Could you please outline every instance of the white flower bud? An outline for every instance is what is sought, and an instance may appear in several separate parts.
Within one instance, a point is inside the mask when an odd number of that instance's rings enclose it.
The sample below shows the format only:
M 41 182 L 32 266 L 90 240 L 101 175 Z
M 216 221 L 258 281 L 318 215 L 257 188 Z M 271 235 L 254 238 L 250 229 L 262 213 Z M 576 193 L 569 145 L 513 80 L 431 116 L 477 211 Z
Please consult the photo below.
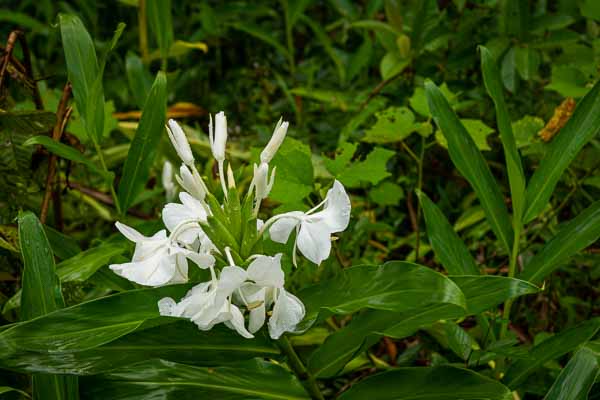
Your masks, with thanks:
M 252 183 L 254 187 L 255 191 L 255 196 L 257 203 L 259 203 L 268 196 L 271 190 L 274 183 L 275 168 L 272 169 L 270 179 L 268 172 L 269 168 L 268 164 L 263 162 L 258 166 L 254 163 L 254 175 Z
M 167 201 L 171 201 L 175 196 L 176 191 L 173 179 L 173 166 L 169 161 L 165 161 L 163 165 L 162 174 L 162 184 L 166 195 Z
M 226 117 L 223 111 L 222 111 L 215 115 L 215 125 L 213 131 L 212 115 L 209 123 L 209 136 L 211 148 L 214 157 L 217 161 L 222 163 L 225 159 L 225 152 L 227 137 L 227 122 Z
M 195 198 L 199 200 L 203 201 L 206 195 L 205 187 L 199 176 L 193 174 L 187 166 L 184 163 L 180 168 L 180 175 L 176 177 L 177 181 L 183 189 Z
M 276 126 L 272 136 L 270 140 L 260 155 L 261 162 L 266 163 L 270 162 L 281 145 L 286 135 L 289 123 L 287 121 L 283 122 L 281 117 Z
M 179 126 L 175 120 L 169 119 L 167 129 L 170 140 L 178 155 L 186 165 L 192 165 L 194 162 L 194 157 L 190 147 L 189 143 L 185 134 L 180 126 Z

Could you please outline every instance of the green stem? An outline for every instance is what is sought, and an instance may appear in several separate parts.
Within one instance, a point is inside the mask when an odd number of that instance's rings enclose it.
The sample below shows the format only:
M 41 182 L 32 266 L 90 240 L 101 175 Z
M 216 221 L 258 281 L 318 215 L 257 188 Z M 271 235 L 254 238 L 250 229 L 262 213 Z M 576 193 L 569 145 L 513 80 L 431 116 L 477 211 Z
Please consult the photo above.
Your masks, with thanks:
M 102 150 L 98 144 L 94 139 L 93 142 L 94 146 L 99 158 L 103 171 L 107 173 L 111 172 L 108 169 L 103 156 Z M 121 210 L 117 195 L 114 189 L 113 182 L 109 182 L 109 186 L 112 198 L 116 209 L 119 216 L 121 215 Z
M 517 263 L 519 252 L 519 246 L 521 231 L 521 225 L 517 224 L 514 233 L 513 246 L 512 250 L 509 264 L 508 277 L 511 278 L 515 277 Z M 504 338 L 508 330 L 508 327 L 510 315 L 510 311 L 513 303 L 513 299 L 507 299 L 504 304 L 503 315 L 503 319 L 500 331 L 499 338 L 501 340 Z
M 283 353 L 287 356 L 287 361 L 289 366 L 301 381 L 311 396 L 315 400 L 324 400 L 323 395 L 318 387 L 317 382 L 313 375 L 308 370 L 304 365 L 286 336 L 284 335 L 278 340 L 278 344 Z
M 423 177 L 423 163 L 425 151 L 425 138 L 426 137 L 422 136 L 420 152 L 419 157 L 417 162 L 418 166 L 418 180 L 417 187 L 420 193 L 422 189 Z M 415 262 L 419 263 L 420 232 L 420 225 L 421 205 L 420 201 L 417 201 L 416 224 L 416 237 L 415 258 Z

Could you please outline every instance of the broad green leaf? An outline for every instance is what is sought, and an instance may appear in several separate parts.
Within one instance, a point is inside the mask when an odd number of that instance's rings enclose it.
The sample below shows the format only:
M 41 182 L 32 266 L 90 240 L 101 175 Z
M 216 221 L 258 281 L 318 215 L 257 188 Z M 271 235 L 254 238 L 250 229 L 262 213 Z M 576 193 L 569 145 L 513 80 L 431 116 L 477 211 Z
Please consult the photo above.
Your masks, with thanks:
M 98 144 L 101 140 L 104 122 L 104 96 L 101 81 L 102 74 L 92 39 L 81 21 L 77 16 L 66 14 L 59 14 L 59 23 L 69 78 L 72 85 L 75 102 L 83 120 L 89 137 Z
M 377 204 L 383 206 L 395 206 L 399 204 L 401 199 L 405 197 L 404 191 L 401 186 L 389 181 L 384 181 L 377 186 L 372 188 L 369 192 L 369 198 Z
M 300 383 L 291 372 L 276 364 L 260 360 L 254 360 L 229 366 L 209 367 L 197 367 L 160 360 L 152 360 L 140 363 L 128 368 L 113 371 L 104 375 L 90 378 L 82 386 L 84 397 L 91 400 L 98 399 L 125 400 L 169 398 L 249 399 L 308 400 L 309 397 Z
M 299 202 L 308 196 L 313 191 L 314 175 L 310 148 L 305 144 L 288 136 L 271 162 L 271 166 L 276 169 L 276 176 L 275 183 L 269 196 L 270 199 L 284 203 L 288 203 Z
M 514 137 L 516 142 L 516 146 L 520 148 L 528 146 L 532 144 L 538 132 L 545 126 L 545 122 L 542 118 L 534 116 L 527 115 L 519 120 L 512 123 L 512 130 L 514 133 Z
M 299 330 L 307 329 L 321 316 L 336 314 L 347 314 L 365 308 L 393 311 L 399 312 L 422 307 L 427 304 L 440 303 L 448 303 L 465 308 L 465 299 L 460 289 L 446 277 L 428 268 L 412 263 L 395 261 L 386 263 L 380 266 L 372 265 L 357 266 L 343 270 L 340 274 L 331 279 L 305 289 L 297 296 L 302 299 L 306 308 L 306 316 Z
M 563 331 L 545 340 L 531 349 L 527 359 L 519 360 L 512 364 L 506 373 L 504 380 L 508 386 L 514 389 L 526 380 L 528 376 L 547 362 L 574 350 L 575 348 L 593 338 L 600 328 L 600 318 L 595 318 L 584 322 L 574 327 Z
M 544 400 L 573 400 L 586 399 L 597 377 L 600 367 L 600 342 L 589 342 L 576 352 L 564 368 L 544 398 Z
M 410 65 L 410 59 L 401 57 L 400 53 L 394 52 L 389 52 L 381 59 L 380 66 L 380 73 L 383 80 L 387 80 L 397 75 Z
M 365 135 L 361 141 L 378 144 L 398 142 L 403 140 L 416 130 L 414 114 L 406 107 L 391 107 L 375 113 L 377 120 L 373 126 L 366 130 Z
M 419 306 L 411 310 L 399 312 L 380 310 L 366 310 L 354 317 L 348 325 L 332 334 L 327 339 L 312 355 L 309 361 L 309 369 L 318 376 L 326 377 L 333 376 L 362 351 L 377 342 L 381 336 L 385 336 L 400 339 L 412 335 L 420 329 L 442 320 L 453 320 L 482 312 L 498 305 L 509 299 L 539 291 L 536 287 L 526 282 L 515 279 L 498 276 L 452 276 L 451 278 L 459 287 L 466 298 L 467 310 L 453 303 L 438 303 Z
M 600 201 L 596 201 L 570 221 L 565 224 L 559 231 L 525 266 L 520 278 L 536 283 L 539 283 L 562 263 L 570 257 L 593 243 L 600 237 Z
M 117 366 L 122 367 L 154 358 L 194 365 L 202 365 L 211 366 L 258 357 L 266 358 L 278 356 L 279 350 L 263 331 L 256 334 L 254 339 L 245 339 L 232 330 L 222 325 L 217 326 L 209 331 L 202 331 L 194 324 L 188 320 L 178 320 L 173 323 L 166 324 L 142 330 L 126 335 L 108 343 L 82 351 L 65 350 L 49 351 L 34 351 L 19 348 L 7 355 L 0 355 L 0 367 L 26 373 L 45 372 L 87 375 L 100 373 L 111 370 Z
M 171 11 L 172 9 L 171 0 L 152 0 L 147 2 L 146 1 L 147 13 L 147 17 L 149 24 L 161 53 L 163 60 L 167 59 L 169 51 L 174 39 Z
M 493 275 L 475 276 L 461 275 L 463 276 L 449 276 L 461 289 L 467 299 L 467 309 L 469 314 L 478 314 L 495 306 L 506 300 L 529 294 L 534 294 L 539 292 L 540 288 L 524 280 Z
M 382 335 L 399 339 L 412 335 L 422 327 L 430 325 L 444 318 L 450 320 L 465 316 L 465 310 L 453 304 L 437 303 L 432 305 L 403 312 L 397 312 L 377 310 L 367 310 L 353 317 L 352 321 L 343 328 L 329 335 L 323 344 L 312 353 L 308 366 L 311 372 L 318 377 L 333 377 L 351 360 L 364 350 L 376 343 Z
M 372 184 L 377 184 L 391 175 L 387 170 L 387 163 L 395 154 L 395 152 L 381 147 L 375 147 L 367 156 L 364 160 L 354 162 L 350 163 L 347 167 L 337 175 L 338 180 L 346 186 L 351 188 L 358 187 L 364 182 L 368 182 Z
M 161 136 L 165 131 L 167 87 L 166 75 L 159 71 L 148 95 L 138 127 L 126 159 L 123 169 L 123 174 L 118 187 L 118 197 L 122 209 L 126 211 L 143 189 L 148 179 L 153 162 L 156 155 Z
M 423 211 L 429 240 L 435 252 L 441 263 L 449 274 L 456 275 L 476 275 L 480 274 L 479 268 L 463 241 L 458 236 L 442 212 L 424 193 L 419 191 L 417 194 L 419 198 Z
M 507 107 L 504 98 L 500 74 L 491 53 L 484 47 L 480 45 L 479 49 L 481 54 L 481 67 L 486 88 L 495 105 L 497 123 L 502 143 L 508 172 L 512 201 L 514 217 L 513 228 L 520 227 L 525 205 L 525 179 L 522 165 L 512 128 L 511 122 Z
M 588 80 L 584 72 L 575 66 L 569 65 L 556 65 L 552 67 L 552 73 L 550 83 L 544 87 L 545 89 L 554 91 L 565 97 L 573 97 L 577 98 L 585 96 L 589 91 L 589 87 L 587 87 Z
M 494 132 L 494 129 L 485 124 L 483 121 L 475 119 L 461 118 L 460 122 L 465 128 L 473 140 L 478 150 L 489 151 L 492 150 L 487 141 L 487 137 Z M 443 147 L 448 148 L 448 143 L 443 133 L 439 130 L 437 130 L 435 136 L 438 143 Z
M 47 315 L 24 322 L 12 325 L 0 333 L 0 353 L 7 357 L 16 351 L 52 352 L 69 351 L 81 351 L 96 347 L 112 341 L 141 327 L 146 320 L 157 319 L 156 324 L 172 322 L 170 318 L 159 318 L 157 302 L 164 297 L 182 298 L 189 289 L 189 285 L 172 285 L 165 287 L 129 291 L 90 301 L 55 311 Z
M 440 321 L 425 329 L 428 334 L 435 338 L 436 341 L 445 348 L 450 350 L 462 360 L 467 361 L 474 351 L 479 350 L 480 347 L 476 340 L 464 329 L 454 322 L 450 321 Z
M 47 314 L 64 307 L 64 301 L 62 296 L 60 282 L 57 276 L 52 251 L 42 225 L 35 215 L 30 212 L 20 213 L 18 218 L 19 226 L 19 241 L 23 259 L 24 269 L 22 277 L 22 299 L 21 316 L 22 320 L 30 320 L 37 317 L 43 317 Z M 78 399 L 77 384 L 77 378 L 70 376 L 50 375 L 45 373 L 32 375 L 32 390 L 34 398 L 54 399 L 58 400 L 69 399 Z
M 552 141 L 545 156 L 529 182 L 526 193 L 526 209 L 524 219 L 525 223 L 530 222 L 545 208 L 562 174 L 586 143 L 596 136 L 600 128 L 600 82 L 598 82 L 578 104 L 573 114 L 561 131 Z
M 331 159 L 327 157 L 323 157 L 323 161 L 326 168 L 332 175 L 336 176 L 339 174 L 350 164 L 358 146 L 358 143 L 342 142 L 338 147 L 335 153 L 335 158 Z
M 583 0 L 580 4 L 580 10 L 582 15 L 588 18 L 592 18 L 600 21 L 600 4 L 594 0 Z
M 431 115 L 427 101 L 425 90 L 423 87 L 416 87 L 413 94 L 409 100 L 410 107 L 418 114 L 428 119 Z M 449 103 L 453 108 L 458 102 L 458 96 L 451 91 L 448 87 L 444 81 L 439 88 Z
M 431 82 L 426 82 L 426 91 L 429 107 L 436 122 L 446 137 L 450 156 L 454 164 L 462 175 L 468 180 L 476 193 L 486 214 L 487 219 L 496 235 L 507 251 L 511 250 L 513 236 L 508 212 L 504 203 L 502 193 L 482 155 L 476 147 L 473 140 L 452 110 L 440 90 Z
M 512 400 L 512 395 L 509 389 L 497 381 L 469 370 L 448 366 L 434 367 L 400 368 L 374 375 L 354 385 L 340 396 L 339 400 L 400 400 L 404 399 L 409 400 L 417 399 L 422 400 L 479 400 L 483 399 L 490 400 Z
M 150 92 L 152 84 L 152 80 L 148 70 L 144 65 L 140 57 L 132 52 L 128 52 L 126 56 L 125 65 L 129 87 L 137 105 L 141 109 L 144 105 L 146 101 L 148 93 Z
M 48 136 L 34 136 L 25 141 L 22 146 L 42 145 L 50 152 L 55 154 L 60 157 L 71 161 L 83 164 L 88 167 L 92 171 L 97 173 L 100 175 L 110 179 L 113 175 L 105 172 L 92 161 L 84 156 L 84 155 L 74 148 L 60 142 L 54 140 Z
M 511 47 L 504 55 L 501 65 L 501 76 L 504 87 L 512 93 L 516 93 L 518 89 L 519 85 L 519 78 L 516 66 L 516 51 L 514 47 Z

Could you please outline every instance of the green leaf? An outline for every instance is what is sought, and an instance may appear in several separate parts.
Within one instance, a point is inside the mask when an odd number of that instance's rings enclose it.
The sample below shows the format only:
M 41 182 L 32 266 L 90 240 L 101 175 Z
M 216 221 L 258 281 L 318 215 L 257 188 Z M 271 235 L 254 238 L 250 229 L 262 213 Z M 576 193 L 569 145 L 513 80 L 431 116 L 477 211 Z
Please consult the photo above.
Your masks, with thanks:
M 304 302 L 306 309 L 306 316 L 298 330 L 308 329 L 319 317 L 334 314 L 347 314 L 365 308 L 402 312 L 435 303 L 450 303 L 465 308 L 465 299 L 460 289 L 446 277 L 428 268 L 416 264 L 396 261 L 386 263 L 380 266 L 372 265 L 355 266 L 344 270 L 332 279 L 302 290 L 298 296 Z
M 325 341 L 312 355 L 309 361 L 309 367 L 313 373 L 321 377 L 334 376 L 347 363 L 362 351 L 377 342 L 381 336 L 385 336 L 400 339 L 414 334 L 417 330 L 442 320 L 452 320 L 461 318 L 487 310 L 509 299 L 539 291 L 536 287 L 526 282 L 515 279 L 497 276 L 468 276 L 462 277 L 452 276 L 451 278 L 459 287 L 465 296 L 468 310 L 454 303 L 442 302 L 422 305 L 410 310 L 398 312 L 381 310 L 366 310 L 354 317 L 348 325 L 332 334 Z
M 462 360 L 467 361 L 474 351 L 480 349 L 480 347 L 476 340 L 464 329 L 454 322 L 444 321 L 440 321 L 425 329 L 428 334 L 435 338 L 436 341 L 445 348 L 450 350 Z
M 118 197 L 122 209 L 126 211 L 143 189 L 148 179 L 161 137 L 165 129 L 167 86 L 166 76 L 163 72 L 159 72 L 149 92 L 137 130 L 129 150 L 123 169 L 123 174 L 118 189 Z
M 6 386 L 0 386 L 0 395 L 2 395 L 6 393 L 15 392 L 16 392 L 23 396 L 27 398 L 31 398 L 31 396 L 27 393 L 21 390 L 14 388 Z
M 387 80 L 401 73 L 404 69 L 410 65 L 410 58 L 404 58 L 397 52 L 389 52 L 381 59 L 380 66 L 380 70 L 381 76 L 383 80 Z
M 209 367 L 197 367 L 160 360 L 151 360 L 86 380 L 86 384 L 82 387 L 85 398 L 92 400 L 96 399 L 127 400 L 157 398 L 195 398 L 228 399 L 251 399 L 308 400 L 309 397 L 300 383 L 291 372 L 276 364 L 260 360 L 249 361 L 231 366 Z
M 600 128 L 600 82 L 598 82 L 584 98 L 580 101 L 571 117 L 559 134 L 553 139 L 545 156 L 530 180 L 526 193 L 526 209 L 524 219 L 524 223 L 531 222 L 546 206 L 559 179 L 564 171 L 586 143 L 596 136 Z
M 108 179 L 112 179 L 112 174 L 104 171 L 93 162 L 77 150 L 75 148 L 54 140 L 48 136 L 35 136 L 30 138 L 23 143 L 23 146 L 27 146 L 42 145 L 50 152 L 55 154 L 60 157 L 74 162 L 83 164 L 86 166 L 92 171 Z
M 533 79 L 536 75 L 541 61 L 539 53 L 534 49 L 528 46 L 526 47 L 515 47 L 515 65 L 517 70 L 519 74 L 522 79 L 528 81 Z
M 412 400 L 417 398 L 421 400 L 464 400 L 469 399 L 478 400 L 482 399 L 491 400 L 512 400 L 512 395 L 510 390 L 497 381 L 469 370 L 448 366 L 433 367 L 399 368 L 392 371 L 385 372 L 371 376 L 353 386 L 339 397 L 340 400 L 361 400 L 365 399 L 376 400 L 399 400 L 403 399 Z
M 271 162 L 271 166 L 276 169 L 276 176 L 275 183 L 269 196 L 270 199 L 284 203 L 298 202 L 307 197 L 313 191 L 314 174 L 310 148 L 305 144 L 288 136 Z
M 478 149 L 484 151 L 490 151 L 491 149 L 487 141 L 487 137 L 494 132 L 494 129 L 488 126 L 482 120 L 462 118 L 461 117 L 460 122 L 465 128 L 473 140 L 477 148 Z M 435 136 L 438 143 L 443 147 L 448 148 L 448 144 L 446 138 L 441 130 L 437 130 Z
M 0 355 L 0 367 L 26 373 L 32 373 L 40 371 L 84 375 L 96 374 L 112 370 L 116 366 L 123 367 L 150 359 L 159 358 L 167 361 L 180 362 L 187 364 L 211 366 L 258 357 L 265 358 L 278 356 L 279 351 L 270 338 L 263 332 L 258 332 L 252 340 L 240 337 L 236 332 L 222 325 L 217 326 L 209 331 L 202 331 L 194 324 L 188 320 L 178 320 L 173 323 L 165 324 L 131 333 L 105 344 L 85 350 L 77 351 L 70 350 L 42 351 L 34 351 L 18 348 L 8 356 Z
M 102 74 L 92 39 L 81 21 L 77 16 L 66 14 L 59 14 L 59 23 L 69 78 L 72 85 L 75 102 L 83 120 L 89 137 L 98 144 L 102 137 L 104 121 L 104 96 L 101 82 Z
M 390 107 L 381 111 L 375 113 L 377 120 L 373 126 L 366 131 L 362 141 L 370 143 L 377 143 L 377 144 L 398 142 L 403 140 L 415 131 L 415 118 L 413 113 L 406 107 Z
M 57 265 L 56 272 L 61 282 L 84 282 L 90 278 L 98 269 L 106 265 L 116 256 L 123 253 L 125 249 L 124 245 L 108 244 L 104 244 L 89 249 L 63 261 Z M 17 293 L 6 302 L 3 309 L 3 314 L 9 310 L 20 306 L 21 302 L 21 289 Z
M 584 322 L 574 327 L 561 332 L 545 340 L 531 349 L 527 359 L 519 360 L 512 364 L 506 373 L 504 380 L 510 388 L 515 388 L 525 381 L 528 376 L 547 362 L 568 353 L 589 340 L 597 333 L 600 328 L 600 318 L 595 318 Z
M 440 90 L 431 82 L 426 82 L 426 93 L 430 109 L 437 124 L 445 135 L 448 142 L 449 154 L 454 164 L 462 175 L 468 180 L 476 193 L 486 214 L 487 219 L 496 235 L 508 252 L 512 247 L 512 232 L 509 215 L 503 200 L 503 196 L 489 168 L 470 135 L 454 113 Z
M 5 357 L 9 357 L 16 351 L 55 352 L 83 351 L 110 342 L 139 328 L 148 320 L 157 319 L 158 323 L 169 323 L 173 319 L 159 318 L 157 302 L 164 297 L 182 298 L 189 289 L 189 285 L 172 285 L 165 287 L 129 291 L 90 301 L 55 311 L 49 314 L 21 323 L 12 325 L 0 333 L 0 353 Z
M 64 301 L 62 296 L 60 282 L 56 274 L 54 259 L 50 246 L 42 225 L 35 215 L 30 212 L 20 213 L 18 218 L 19 226 L 19 241 L 23 259 L 24 269 L 22 277 L 22 296 L 21 319 L 28 320 L 45 315 L 63 307 Z M 34 398 L 54 399 L 58 400 L 69 399 L 78 399 L 77 382 L 77 377 L 42 374 L 35 374 L 32 378 L 32 389 Z
M 526 281 L 518 279 L 494 275 L 474 276 L 463 275 L 465 276 L 449 276 L 463 292 L 467 300 L 467 309 L 469 314 L 478 314 L 491 308 L 507 300 L 529 294 L 534 294 L 539 292 L 540 288 Z
M 566 223 L 552 239 L 526 264 L 524 269 L 520 276 L 521 278 L 535 283 L 539 283 L 549 274 L 570 257 L 596 241 L 600 236 L 600 201 L 596 201 L 570 221 Z
M 527 115 L 519 120 L 512 123 L 512 132 L 513 130 L 517 148 L 520 148 L 528 146 L 532 144 L 538 132 L 545 126 L 545 122 L 542 118 L 534 116 Z
M 377 204 L 381 206 L 395 206 L 399 204 L 400 200 L 405 197 L 404 191 L 401 186 L 389 181 L 384 181 L 369 191 L 369 198 Z
M 335 158 L 331 159 L 327 157 L 323 157 L 323 161 L 326 168 L 332 175 L 336 176 L 339 174 L 350 164 L 358 146 L 358 143 L 342 142 L 338 147 L 335 154 Z
M 165 60 L 167 59 L 169 51 L 174 39 L 171 11 L 172 9 L 171 0 L 161 0 L 159 1 L 149 1 L 146 3 L 147 9 L 147 17 L 149 24 L 161 53 L 161 57 Z
M 544 398 L 544 400 L 572 400 L 587 399 L 593 385 L 600 369 L 600 342 L 590 342 L 577 351 L 562 371 Z
M 409 100 L 410 107 L 418 114 L 428 119 L 431 115 L 427 101 L 424 87 L 416 87 L 413 94 Z M 458 102 L 458 96 L 451 91 L 448 87 L 445 81 L 439 88 L 452 107 L 454 107 Z
M 381 147 L 375 147 L 367 156 L 364 160 L 353 162 L 351 163 L 337 175 L 337 179 L 345 185 L 350 188 L 360 187 L 361 183 L 366 182 L 370 183 L 374 185 L 380 182 L 391 175 L 387 170 L 387 163 L 395 154 L 395 152 Z
M 245 23 L 237 22 L 231 25 L 231 26 L 236 29 L 246 33 L 262 41 L 271 46 L 275 49 L 282 55 L 287 58 L 289 57 L 289 53 L 286 48 L 282 45 L 273 37 L 272 32 L 267 32 L 262 28 L 255 25 Z
M 579 98 L 584 96 L 591 90 L 587 86 L 588 80 L 585 74 L 580 69 L 575 66 L 567 65 L 554 65 L 552 68 L 551 82 L 545 86 L 545 90 L 551 90 L 557 92 L 565 97 L 572 97 Z
M 142 109 L 146 101 L 148 93 L 150 92 L 152 84 L 152 79 L 149 73 L 139 56 L 132 52 L 127 52 L 125 63 L 126 72 L 130 90 L 137 105 L 141 109 Z
M 458 236 L 442 212 L 424 193 L 419 191 L 417 194 L 421 203 L 426 224 L 429 241 L 441 263 L 449 274 L 456 275 L 476 275 L 480 274 L 480 270 L 463 241 Z
M 503 146 L 510 184 L 514 217 L 513 226 L 514 229 L 520 228 L 521 221 L 525 205 L 525 179 L 521 160 L 517 148 L 507 107 L 504 98 L 500 76 L 500 73 L 490 52 L 485 47 L 481 46 L 479 48 L 481 55 L 481 67 L 487 92 L 492 99 L 495 106 L 497 123 Z
M 518 89 L 519 85 L 519 79 L 516 66 L 516 52 L 515 47 L 511 47 L 504 55 L 501 65 L 501 76 L 504 87 L 512 93 L 516 93 Z

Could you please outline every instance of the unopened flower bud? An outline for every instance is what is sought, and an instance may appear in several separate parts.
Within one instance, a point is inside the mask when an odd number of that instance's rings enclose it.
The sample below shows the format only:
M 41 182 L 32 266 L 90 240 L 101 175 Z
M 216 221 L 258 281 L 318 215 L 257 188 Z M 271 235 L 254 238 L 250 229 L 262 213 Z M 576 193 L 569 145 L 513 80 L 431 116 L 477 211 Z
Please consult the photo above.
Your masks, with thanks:
M 174 120 L 170 119 L 168 122 L 167 131 L 172 144 L 181 160 L 187 165 L 192 165 L 194 162 L 194 157 L 190 147 L 189 143 L 185 134 L 180 126 Z
M 287 121 L 283 122 L 281 117 L 276 126 L 272 136 L 270 140 L 260 155 L 261 162 L 266 163 L 270 162 L 281 145 L 286 135 L 289 123 Z
M 227 137 L 227 122 L 225 114 L 222 111 L 215 115 L 215 124 L 213 129 L 212 117 L 210 118 L 209 127 L 209 136 L 211 148 L 214 158 L 219 162 L 223 162 L 225 159 L 225 152 Z
M 177 181 L 183 189 L 195 198 L 202 201 L 206 195 L 205 186 L 204 186 L 200 176 L 194 175 L 186 165 L 182 165 L 180 169 L 180 175 L 176 177 Z

